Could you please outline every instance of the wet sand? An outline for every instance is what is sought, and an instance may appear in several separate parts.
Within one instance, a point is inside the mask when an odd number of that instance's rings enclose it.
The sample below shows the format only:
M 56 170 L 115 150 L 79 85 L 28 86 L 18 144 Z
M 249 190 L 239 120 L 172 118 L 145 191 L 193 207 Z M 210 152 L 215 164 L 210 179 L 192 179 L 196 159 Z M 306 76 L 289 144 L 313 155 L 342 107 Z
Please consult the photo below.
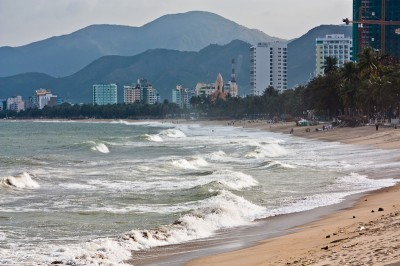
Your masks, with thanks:
M 271 238 L 258 242 L 255 246 L 234 251 L 193 260 L 186 265 L 331 265 L 400 265 L 400 223 L 400 185 L 380 190 L 366 194 L 355 202 L 346 201 L 350 206 L 343 206 L 322 217 L 313 222 L 309 222 L 286 231 L 285 235 Z M 400 130 L 388 127 L 380 127 L 377 132 L 373 125 L 355 128 L 337 128 L 327 131 L 315 130 L 322 129 L 322 125 L 309 127 L 296 127 L 294 123 L 270 124 L 263 122 L 250 122 L 228 122 L 232 126 L 248 127 L 288 134 L 293 127 L 293 136 L 359 145 L 366 145 L 381 149 L 400 149 Z M 226 124 L 226 122 L 207 122 L 207 123 Z M 379 176 L 383 179 L 387 176 Z

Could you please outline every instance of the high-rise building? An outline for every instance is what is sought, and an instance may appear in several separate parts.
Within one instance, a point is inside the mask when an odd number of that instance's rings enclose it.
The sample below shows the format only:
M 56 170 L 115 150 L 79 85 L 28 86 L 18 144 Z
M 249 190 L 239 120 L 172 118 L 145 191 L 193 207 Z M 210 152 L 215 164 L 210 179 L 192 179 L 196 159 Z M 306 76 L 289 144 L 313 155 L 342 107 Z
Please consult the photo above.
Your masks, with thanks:
M 277 42 L 260 43 L 250 48 L 250 95 L 260 95 L 270 86 L 271 86 L 280 91 L 287 89 L 287 42 L 275 41 Z
M 117 104 L 117 85 L 115 84 L 110 84 L 106 85 L 102 84 L 97 84 L 93 85 L 93 105 L 98 105 Z
M 190 100 L 194 95 L 194 91 L 192 91 L 178 84 L 174 90 L 172 90 L 172 102 L 178 104 L 181 109 L 191 108 L 190 107 Z
M 137 85 L 133 85 L 131 86 L 124 86 L 124 103 L 130 104 L 135 103 L 140 103 L 141 101 L 141 88 Z
M 326 57 L 333 57 L 337 59 L 337 66 L 340 67 L 345 63 L 352 60 L 352 39 L 347 37 L 343 34 L 331 34 L 321 38 L 316 38 L 316 68 L 315 72 L 316 76 L 324 74 L 324 65 Z
M 143 103 L 150 104 L 154 104 L 158 102 L 160 102 L 160 97 L 156 89 L 149 83 L 147 79 L 141 78 L 142 79 L 138 79 L 137 84 L 141 91 L 141 100 Z
M 232 65 L 231 80 L 229 82 L 229 92 L 232 98 L 233 97 L 237 97 L 238 95 L 238 87 L 236 81 L 235 65 L 235 61 L 236 60 L 232 59 Z
M 364 48 L 369 47 L 382 52 L 387 53 L 393 56 L 400 57 L 400 0 L 353 0 L 353 56 L 356 60 L 358 54 L 361 53 Z
M 33 99 L 34 99 L 34 107 L 39 108 L 37 109 L 42 109 L 46 106 L 51 107 L 56 105 L 58 97 L 57 96 L 52 94 L 50 90 L 42 89 L 35 91 Z

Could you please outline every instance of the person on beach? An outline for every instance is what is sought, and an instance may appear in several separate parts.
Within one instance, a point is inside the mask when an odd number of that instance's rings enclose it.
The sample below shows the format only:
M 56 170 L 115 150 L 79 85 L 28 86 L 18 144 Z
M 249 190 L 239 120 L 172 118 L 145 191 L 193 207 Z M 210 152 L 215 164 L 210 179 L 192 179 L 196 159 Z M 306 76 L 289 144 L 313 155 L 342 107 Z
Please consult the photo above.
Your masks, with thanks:
M 290 134 L 293 134 L 294 133 L 294 129 L 292 128 L 291 127 Z
M 376 131 L 378 131 L 379 125 L 377 122 L 375 126 L 376 126 Z

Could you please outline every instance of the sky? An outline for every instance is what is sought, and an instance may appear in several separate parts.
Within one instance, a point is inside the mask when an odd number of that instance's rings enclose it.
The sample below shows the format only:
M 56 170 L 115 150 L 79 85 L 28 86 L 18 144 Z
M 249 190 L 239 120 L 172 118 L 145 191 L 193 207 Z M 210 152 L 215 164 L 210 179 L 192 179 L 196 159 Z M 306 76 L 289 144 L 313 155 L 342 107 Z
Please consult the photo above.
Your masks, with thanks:
M 299 37 L 311 29 L 322 24 L 341 24 L 342 18 L 352 17 L 352 0 L 0 0 L 0 46 L 19 46 L 51 37 L 68 34 L 90 25 L 97 24 L 110 24 L 134 26 L 139 27 L 164 15 L 180 13 L 191 11 L 208 11 L 224 17 L 246 27 L 260 30 L 269 35 L 286 39 L 291 39 Z

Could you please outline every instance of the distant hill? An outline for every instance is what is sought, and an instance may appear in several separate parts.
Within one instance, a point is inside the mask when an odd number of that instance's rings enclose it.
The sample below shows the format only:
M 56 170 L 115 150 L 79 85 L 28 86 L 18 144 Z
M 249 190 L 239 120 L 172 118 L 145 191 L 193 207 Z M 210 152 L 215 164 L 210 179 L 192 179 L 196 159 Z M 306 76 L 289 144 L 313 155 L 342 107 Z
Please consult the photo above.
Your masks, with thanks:
M 324 37 L 328 34 L 344 34 L 347 38 L 352 36 L 352 26 L 330 25 L 322 25 L 312 29 L 305 34 L 299 38 L 292 41 L 288 44 L 288 87 L 290 88 L 298 84 L 305 84 L 309 79 L 311 74 L 315 73 L 316 57 L 315 42 L 317 37 Z
M 105 56 L 95 61 L 76 73 L 67 77 L 55 78 L 45 74 L 35 73 L 22 74 L 4 78 L 0 78 L 0 98 L 4 98 L 19 94 L 26 98 L 32 95 L 34 90 L 41 88 L 51 89 L 53 93 L 66 100 L 75 103 L 92 103 L 92 84 L 99 84 L 118 83 L 119 100 L 122 101 L 123 93 L 123 85 L 128 85 L 135 83 L 137 79 L 143 77 L 148 79 L 159 92 L 162 98 L 170 99 L 172 90 L 176 85 L 180 84 L 193 89 L 198 82 L 215 82 L 218 73 L 222 73 L 225 83 L 230 79 L 231 67 L 231 59 L 235 58 L 237 62 L 237 79 L 240 94 L 249 92 L 249 50 L 251 45 L 243 41 L 235 40 L 226 45 L 211 45 L 197 52 L 185 52 L 163 49 L 153 49 L 135 56 Z
M 234 40 L 240 40 L 252 44 L 279 39 L 267 35 L 261 31 L 247 28 L 213 13 L 198 11 L 163 16 L 141 27 L 136 27 L 112 25 L 93 25 L 63 36 L 54 37 L 19 47 L 0 47 L 0 77 L 8 76 L 30 72 L 40 72 L 56 77 L 63 77 L 73 74 L 100 57 L 108 55 L 114 55 L 131 56 L 139 54 L 151 49 L 161 48 L 182 51 L 198 51 L 211 44 L 225 45 Z

